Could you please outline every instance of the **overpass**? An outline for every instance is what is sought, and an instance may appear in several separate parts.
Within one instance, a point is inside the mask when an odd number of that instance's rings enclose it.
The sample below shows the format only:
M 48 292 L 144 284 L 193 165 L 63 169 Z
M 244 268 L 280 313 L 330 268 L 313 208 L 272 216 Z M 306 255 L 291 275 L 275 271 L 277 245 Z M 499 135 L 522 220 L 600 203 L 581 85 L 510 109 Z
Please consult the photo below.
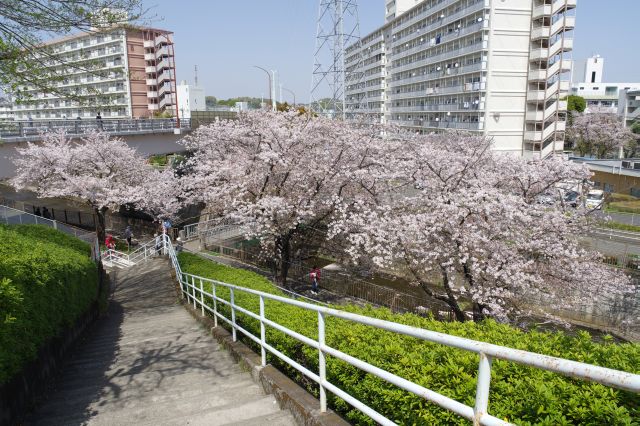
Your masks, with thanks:
M 131 147 L 145 157 L 153 155 L 174 153 L 182 151 L 183 147 L 177 143 L 187 134 L 201 125 L 205 125 L 219 119 L 236 119 L 237 113 L 229 111 L 193 111 L 190 119 L 180 119 L 179 123 L 172 118 L 134 119 L 109 119 L 41 120 L 0 122 L 0 180 L 12 177 L 15 173 L 15 167 L 11 160 L 16 154 L 16 148 L 24 147 L 29 142 L 37 142 L 41 140 L 42 133 L 64 129 L 71 138 L 80 138 L 86 133 L 97 130 L 107 132 L 112 136 L 121 138 Z
M 16 148 L 25 147 L 27 143 L 41 141 L 43 133 L 53 131 L 64 130 L 72 138 L 79 138 L 91 131 L 104 131 L 112 136 L 121 138 L 131 147 L 145 157 L 158 154 L 167 154 L 182 151 L 183 147 L 176 143 L 191 131 L 191 120 L 180 120 L 179 127 L 175 119 L 169 118 L 167 119 L 111 119 L 31 121 L 17 121 L 0 123 L 0 179 L 11 178 L 15 173 L 15 167 L 12 162 L 12 158 L 17 154 Z

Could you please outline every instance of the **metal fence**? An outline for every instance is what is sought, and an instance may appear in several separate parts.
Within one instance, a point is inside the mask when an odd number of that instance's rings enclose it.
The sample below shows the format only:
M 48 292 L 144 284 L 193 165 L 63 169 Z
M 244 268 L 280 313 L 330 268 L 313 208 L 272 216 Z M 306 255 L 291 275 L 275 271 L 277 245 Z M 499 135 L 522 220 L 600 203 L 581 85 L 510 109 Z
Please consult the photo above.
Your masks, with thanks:
M 219 319 L 231 327 L 233 340 L 237 341 L 238 331 L 260 347 L 262 367 L 267 365 L 267 353 L 272 354 L 317 384 L 319 388 L 321 412 L 327 411 L 327 391 L 334 394 L 382 425 L 394 425 L 395 423 L 327 380 L 326 355 L 331 356 L 457 414 L 477 425 L 506 425 L 510 423 L 488 414 L 492 360 L 499 359 L 553 372 L 578 379 L 600 383 L 606 386 L 640 393 L 640 375 L 610 369 L 568 360 L 495 345 L 350 313 L 327 307 L 249 289 L 191 274 L 182 271 L 175 252 L 168 237 L 163 237 L 164 246 L 169 255 L 182 291 L 182 296 L 197 309 L 199 307 L 203 316 L 207 312 L 213 316 L 217 328 Z M 328 326 L 327 317 L 332 317 L 447 346 L 479 354 L 479 363 L 474 407 L 470 406 L 419 385 L 327 345 L 325 339 Z M 317 339 L 306 337 L 268 318 L 265 313 L 265 303 L 267 299 L 317 313 L 318 335 Z M 266 339 L 266 327 L 270 327 L 318 350 L 318 371 L 313 371 L 272 346 Z M 254 295 L 259 302 L 259 312 L 254 312 L 237 305 L 234 298 L 237 293 Z M 260 322 L 260 336 L 254 335 L 236 320 L 239 313 Z M 222 287 L 230 292 L 227 298 L 221 297 L 219 291 Z M 225 316 L 221 310 L 222 305 L 230 309 L 230 317 Z M 205 289 L 205 282 L 211 290 Z
M 453 313 L 447 305 L 434 299 L 418 296 L 356 278 L 349 274 L 338 270 L 332 270 L 322 269 L 322 275 L 320 281 L 320 287 L 338 296 L 357 299 L 370 304 L 389 308 L 392 312 L 402 313 L 409 312 L 423 315 L 430 312 L 438 320 L 453 320 Z M 218 244 L 206 245 L 210 251 L 248 263 L 257 267 L 269 270 L 273 269 L 273 262 L 263 257 L 259 252 L 239 249 Z M 308 281 L 309 267 L 301 262 L 291 262 L 289 272 L 289 280 L 295 283 L 305 285 Z
M 89 232 L 83 229 L 77 228 L 60 222 L 56 220 L 49 219 L 6 206 L 0 205 L 0 222 L 7 224 L 34 224 L 47 226 L 53 228 L 80 239 L 89 243 L 93 243 L 96 237 L 94 232 Z

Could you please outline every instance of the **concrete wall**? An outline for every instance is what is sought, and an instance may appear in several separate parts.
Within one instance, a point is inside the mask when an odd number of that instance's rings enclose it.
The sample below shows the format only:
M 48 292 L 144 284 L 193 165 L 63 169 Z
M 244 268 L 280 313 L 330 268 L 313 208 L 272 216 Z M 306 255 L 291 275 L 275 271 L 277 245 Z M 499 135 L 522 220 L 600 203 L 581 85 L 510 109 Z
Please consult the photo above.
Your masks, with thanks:
M 146 157 L 157 154 L 166 154 L 183 151 L 184 147 L 176 143 L 186 135 L 175 135 L 171 133 L 165 134 L 158 134 L 136 135 L 122 137 L 130 147 L 134 148 L 137 152 Z M 15 167 L 10 159 L 17 155 L 16 148 L 25 147 L 27 143 L 0 143 L 0 179 L 6 179 L 15 175 Z

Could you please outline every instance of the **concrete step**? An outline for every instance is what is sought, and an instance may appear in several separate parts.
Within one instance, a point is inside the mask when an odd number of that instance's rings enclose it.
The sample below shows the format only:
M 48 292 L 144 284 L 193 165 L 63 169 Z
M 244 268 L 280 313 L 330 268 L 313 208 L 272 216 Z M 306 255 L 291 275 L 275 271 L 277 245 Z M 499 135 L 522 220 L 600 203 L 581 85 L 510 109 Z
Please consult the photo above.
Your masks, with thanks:
M 281 412 L 273 396 L 265 396 L 260 386 L 253 382 L 249 373 L 242 370 L 228 353 L 178 304 L 167 261 L 156 259 L 116 273 L 117 286 L 109 312 L 87 335 L 67 361 L 60 377 L 46 401 L 27 418 L 26 424 L 60 425 L 77 424 L 111 425 L 138 424 L 148 425 L 195 424 L 219 425 L 228 424 L 288 425 L 294 424 L 292 416 L 287 412 Z
M 149 413 L 147 409 L 139 413 L 131 411 L 124 411 L 116 413 L 108 419 L 95 417 L 88 422 L 89 425 L 104 426 L 116 424 L 156 425 L 160 424 L 167 425 L 227 425 L 242 422 L 258 425 L 265 423 L 253 422 L 266 416 L 282 413 L 273 396 L 263 396 L 259 399 L 247 400 L 237 400 L 227 405 L 215 407 L 198 407 L 192 404 L 175 406 L 162 412 Z

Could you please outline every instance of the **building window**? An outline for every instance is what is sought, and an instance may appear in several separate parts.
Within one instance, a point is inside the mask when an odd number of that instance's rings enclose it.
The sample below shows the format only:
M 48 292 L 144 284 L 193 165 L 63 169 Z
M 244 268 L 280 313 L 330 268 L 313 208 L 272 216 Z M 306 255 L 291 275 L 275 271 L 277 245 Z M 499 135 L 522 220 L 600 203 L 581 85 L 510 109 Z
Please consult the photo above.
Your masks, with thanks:
M 604 192 L 611 193 L 615 192 L 614 191 L 614 185 L 606 183 L 604 185 Z

